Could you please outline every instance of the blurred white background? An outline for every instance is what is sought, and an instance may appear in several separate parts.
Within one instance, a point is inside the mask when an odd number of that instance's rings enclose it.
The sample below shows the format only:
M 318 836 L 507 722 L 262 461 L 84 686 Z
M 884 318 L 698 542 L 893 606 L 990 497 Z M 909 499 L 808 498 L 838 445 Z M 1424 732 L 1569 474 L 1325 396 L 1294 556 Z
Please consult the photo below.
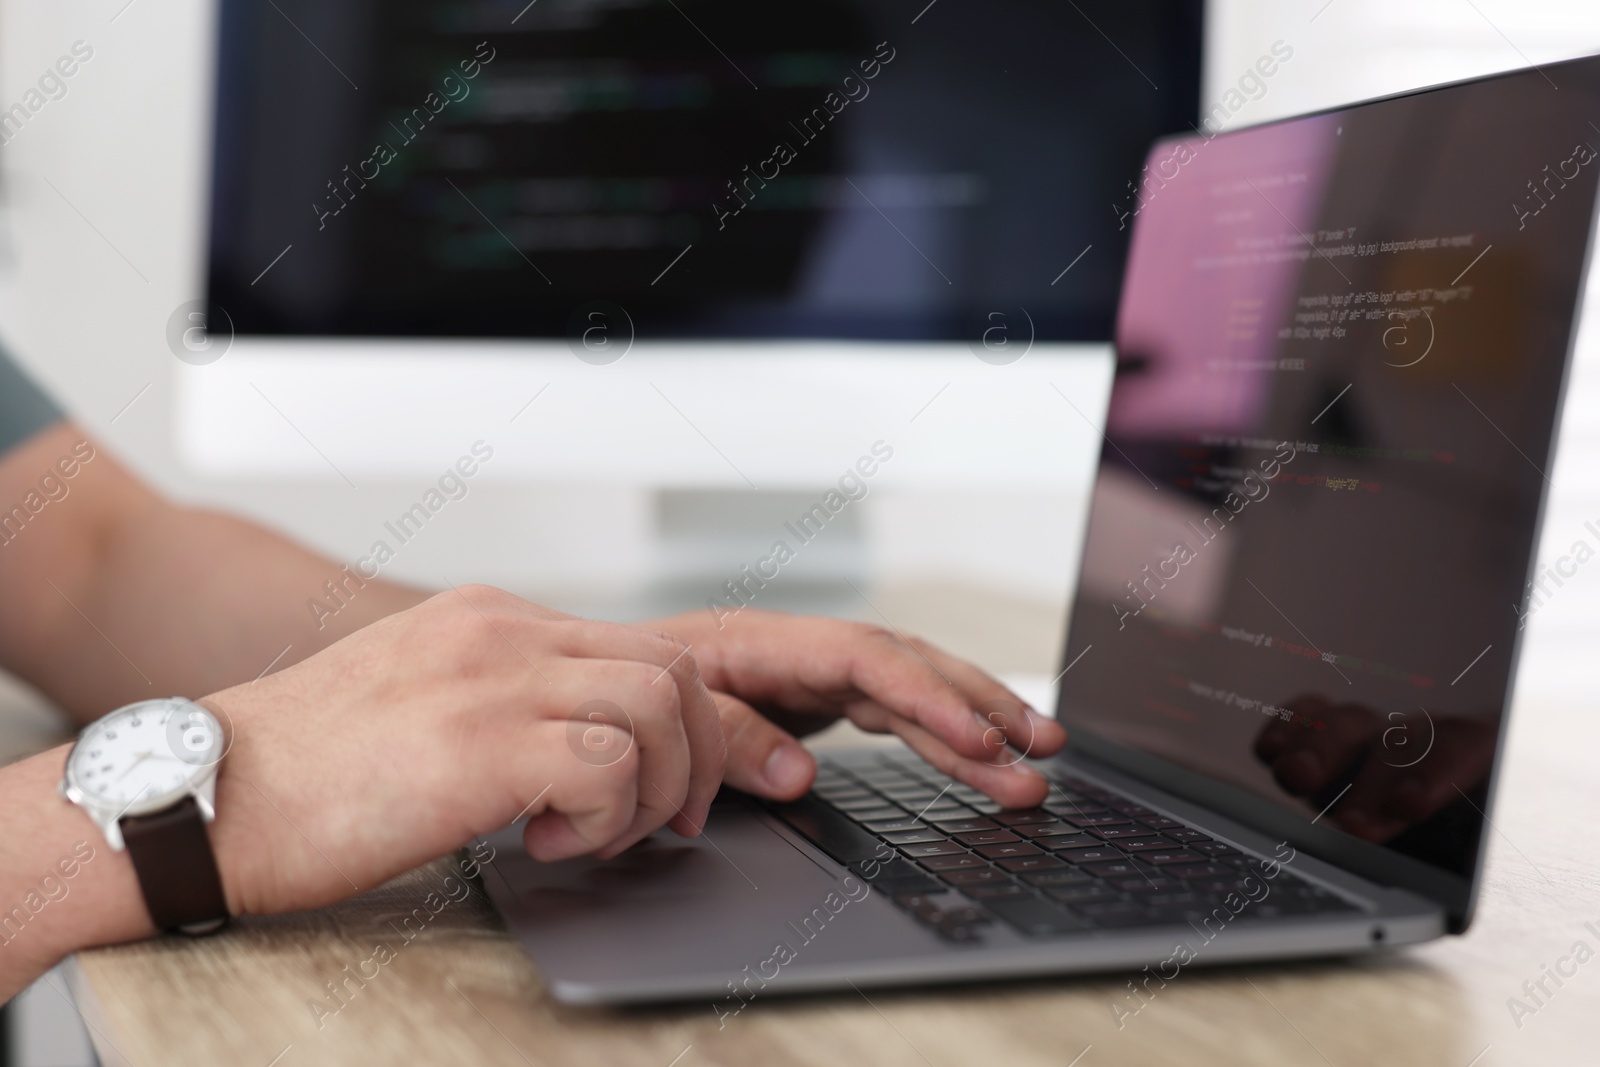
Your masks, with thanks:
M 691 354 L 632 355 L 612 368 L 591 368 L 565 353 L 494 345 L 281 350 L 242 342 L 217 364 L 194 368 L 171 356 L 164 335 L 173 308 L 199 295 L 214 12 L 211 3 L 110 0 L 47 4 L 0 0 L 0 103 L 12 102 L 76 39 L 95 48 L 63 99 L 52 102 L 0 151 L 0 337 L 69 407 L 81 423 L 156 484 L 183 499 L 242 510 L 350 561 L 475 438 L 493 441 L 497 459 L 400 557 L 391 574 L 422 582 L 488 580 L 575 610 L 622 617 L 699 606 L 769 538 L 775 520 L 797 514 L 878 437 L 895 444 L 898 459 L 767 603 L 870 613 L 836 578 L 863 577 L 876 588 L 978 588 L 1014 601 L 1022 650 L 998 669 L 1035 668 L 1059 642 L 1059 621 L 1078 553 L 1084 496 L 1098 435 L 1047 383 L 1098 420 L 1109 356 L 1096 346 L 1035 351 L 1013 367 L 987 367 L 962 350 L 898 352 L 854 363 L 778 351 L 738 374 Z M 1243 124 L 1456 78 L 1600 50 L 1600 7 L 1556 0 L 1217 0 L 1211 7 L 1205 100 L 1212 101 L 1278 39 L 1295 55 L 1232 123 Z M 1547 529 L 1547 551 L 1564 550 L 1600 512 L 1599 333 L 1582 342 Z M 1534 620 L 1523 686 L 1584 693 L 1580 646 L 1600 612 L 1600 577 L 1581 571 Z M 753 504 L 742 494 L 745 476 L 773 494 Z M 510 417 L 546 383 L 551 388 L 513 424 Z M 683 413 L 655 400 L 652 381 Z

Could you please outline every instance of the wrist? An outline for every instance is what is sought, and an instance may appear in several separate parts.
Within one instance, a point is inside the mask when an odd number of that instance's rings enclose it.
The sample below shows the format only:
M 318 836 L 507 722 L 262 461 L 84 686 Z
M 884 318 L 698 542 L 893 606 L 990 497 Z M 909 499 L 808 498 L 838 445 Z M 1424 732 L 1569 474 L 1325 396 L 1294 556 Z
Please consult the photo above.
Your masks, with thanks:
M 125 852 L 113 852 L 98 828 L 84 812 L 61 798 L 57 791 L 69 747 L 62 746 L 0 770 L 0 809 L 10 816 L 4 840 L 0 842 L 0 883 L 6 895 L 0 897 L 0 970 L 0 996 L 9 996 L 18 975 L 22 984 L 78 949 L 148 937 L 154 933 L 131 862 Z

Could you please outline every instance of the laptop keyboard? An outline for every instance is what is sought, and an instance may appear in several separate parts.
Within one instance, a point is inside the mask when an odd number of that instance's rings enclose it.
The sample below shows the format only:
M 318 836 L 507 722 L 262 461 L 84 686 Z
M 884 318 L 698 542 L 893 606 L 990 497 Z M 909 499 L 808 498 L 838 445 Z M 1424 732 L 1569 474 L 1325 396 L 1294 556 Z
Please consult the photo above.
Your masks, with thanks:
M 1266 877 L 1263 857 L 1250 855 L 1110 790 L 1048 767 L 1052 791 L 1040 808 L 1008 811 L 975 789 L 944 776 L 913 755 L 887 754 L 872 762 L 822 760 L 812 793 L 796 803 L 772 805 L 774 813 L 862 880 L 951 943 L 981 943 L 985 927 L 999 921 L 1032 938 L 1137 926 L 1242 922 L 1358 910 L 1354 904 L 1279 867 L 1276 877 Z

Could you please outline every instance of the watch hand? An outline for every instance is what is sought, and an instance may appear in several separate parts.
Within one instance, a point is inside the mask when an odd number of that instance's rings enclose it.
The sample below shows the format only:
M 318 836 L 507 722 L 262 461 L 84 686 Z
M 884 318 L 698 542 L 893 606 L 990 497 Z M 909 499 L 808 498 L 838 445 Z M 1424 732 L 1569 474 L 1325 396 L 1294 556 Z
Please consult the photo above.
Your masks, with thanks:
M 120 774 L 116 780 L 120 781 L 124 778 L 134 769 L 147 760 L 154 757 L 154 752 L 140 752 L 134 762 Z

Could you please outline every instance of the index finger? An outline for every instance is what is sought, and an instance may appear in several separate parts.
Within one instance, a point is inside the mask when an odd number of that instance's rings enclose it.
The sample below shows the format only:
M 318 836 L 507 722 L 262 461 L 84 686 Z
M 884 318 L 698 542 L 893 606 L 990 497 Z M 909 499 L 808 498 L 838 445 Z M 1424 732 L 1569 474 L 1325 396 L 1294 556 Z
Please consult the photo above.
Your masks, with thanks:
M 1057 721 L 1038 712 L 992 675 L 968 661 L 940 649 L 930 643 L 913 637 L 909 643 L 945 678 L 958 688 L 972 705 L 979 716 L 979 727 L 988 735 L 1001 735 L 1019 754 L 1016 759 L 1047 756 L 1059 751 L 1066 742 L 1066 731 Z
M 1057 723 L 1034 710 L 1008 688 L 979 668 L 924 641 L 888 636 L 883 642 L 853 645 L 851 675 L 855 688 L 890 711 L 912 721 L 965 757 L 990 761 L 1009 744 L 1025 757 L 1051 755 L 1065 744 L 1065 732 Z

